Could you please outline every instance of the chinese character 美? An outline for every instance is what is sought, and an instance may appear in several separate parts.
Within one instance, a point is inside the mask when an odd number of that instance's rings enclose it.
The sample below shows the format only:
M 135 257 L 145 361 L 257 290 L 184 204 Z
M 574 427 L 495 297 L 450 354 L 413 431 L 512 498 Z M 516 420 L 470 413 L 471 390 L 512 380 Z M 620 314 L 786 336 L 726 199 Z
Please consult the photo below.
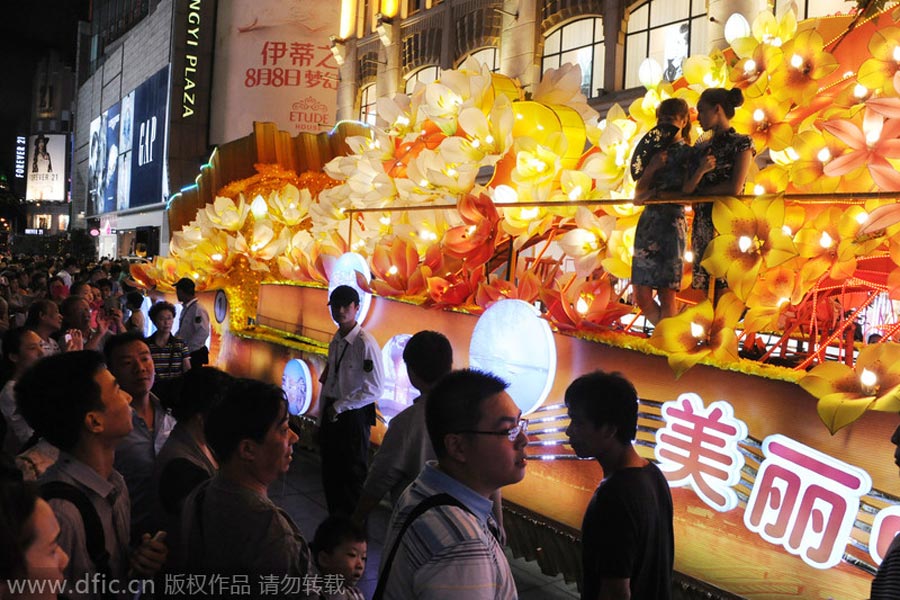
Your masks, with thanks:
M 808 565 L 822 569 L 831 568 L 840 562 L 856 518 L 861 496 L 869 492 L 872 485 L 871 477 L 863 470 L 845 463 L 782 435 L 776 434 L 766 438 L 761 446 L 766 457 L 761 465 L 744 514 L 744 525 L 770 543 L 781 545 L 791 553 L 800 556 Z
M 661 411 L 667 425 L 656 432 L 657 442 L 655 453 L 660 467 L 672 487 L 690 486 L 707 505 L 719 511 L 733 510 L 738 504 L 737 494 L 731 487 L 739 482 L 744 460 L 737 443 L 747 437 L 748 430 L 744 422 L 735 418 L 730 404 L 722 401 L 713 402 L 708 408 L 704 408 L 702 399 L 694 393 L 680 395 L 676 401 L 664 403 Z

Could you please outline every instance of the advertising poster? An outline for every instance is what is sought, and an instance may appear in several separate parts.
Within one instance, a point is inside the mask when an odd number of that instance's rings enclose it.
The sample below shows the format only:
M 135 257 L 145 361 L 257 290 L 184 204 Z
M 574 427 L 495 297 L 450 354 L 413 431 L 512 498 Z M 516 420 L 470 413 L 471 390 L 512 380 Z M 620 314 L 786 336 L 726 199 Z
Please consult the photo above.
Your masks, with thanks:
M 213 79 L 213 102 L 210 129 L 210 143 L 219 144 L 250 134 L 254 121 L 275 122 L 280 129 L 295 135 L 302 132 L 318 133 L 332 127 L 335 123 L 338 67 L 330 51 L 329 36 L 339 28 L 340 3 L 314 0 L 235 0 L 219 4 Z
M 117 102 L 105 112 L 105 129 L 107 154 L 106 159 L 104 192 L 103 201 L 103 212 L 115 211 L 117 204 L 116 198 L 118 190 L 118 184 L 117 180 L 119 159 L 120 106 Z
M 116 210 L 124 210 L 129 208 L 131 177 L 131 161 L 132 133 L 134 118 L 134 101 L 136 90 L 134 90 L 121 99 L 121 116 L 119 132 L 119 143 L 118 178 Z
M 34 202 L 41 201 L 57 201 L 61 202 L 66 200 L 66 191 L 65 187 L 67 167 L 66 162 L 66 146 L 67 136 L 54 134 L 39 134 L 28 137 L 28 155 L 25 167 L 26 173 L 26 200 Z
M 88 172 L 89 181 L 88 185 L 89 197 L 88 213 L 95 215 L 104 212 L 103 203 L 105 191 L 106 143 L 105 128 L 106 130 L 104 115 L 94 119 L 90 125 L 89 159 Z
M 133 102 L 132 123 L 127 126 L 131 130 L 130 150 L 130 188 L 128 208 L 133 208 L 161 202 L 165 200 L 163 188 L 167 115 L 169 66 L 162 69 L 140 85 L 133 93 Z

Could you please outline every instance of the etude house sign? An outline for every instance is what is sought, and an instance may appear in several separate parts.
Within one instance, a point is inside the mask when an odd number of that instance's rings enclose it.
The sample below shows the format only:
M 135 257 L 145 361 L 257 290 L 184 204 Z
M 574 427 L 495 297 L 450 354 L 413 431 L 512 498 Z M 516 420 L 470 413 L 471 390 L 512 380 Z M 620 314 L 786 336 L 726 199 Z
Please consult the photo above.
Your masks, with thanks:
M 234 0 L 218 5 L 213 84 L 213 94 L 216 100 L 211 108 L 210 143 L 219 144 L 247 135 L 252 130 L 254 121 L 274 122 L 282 130 L 295 134 L 303 132 L 317 133 L 329 129 L 335 122 L 338 67 L 329 48 L 328 36 L 338 28 L 340 3 L 317 0 Z

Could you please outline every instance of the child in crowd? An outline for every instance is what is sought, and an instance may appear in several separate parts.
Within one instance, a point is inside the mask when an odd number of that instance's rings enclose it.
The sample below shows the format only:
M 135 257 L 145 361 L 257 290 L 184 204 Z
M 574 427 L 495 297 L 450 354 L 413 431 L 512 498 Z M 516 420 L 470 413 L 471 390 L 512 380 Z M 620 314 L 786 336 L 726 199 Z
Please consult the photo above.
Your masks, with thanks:
M 367 549 L 365 531 L 348 517 L 338 515 L 328 517 L 320 524 L 315 533 L 311 547 L 318 573 L 318 579 L 315 583 L 315 591 L 321 600 L 364 600 L 365 596 L 356 585 L 364 573 L 366 563 Z

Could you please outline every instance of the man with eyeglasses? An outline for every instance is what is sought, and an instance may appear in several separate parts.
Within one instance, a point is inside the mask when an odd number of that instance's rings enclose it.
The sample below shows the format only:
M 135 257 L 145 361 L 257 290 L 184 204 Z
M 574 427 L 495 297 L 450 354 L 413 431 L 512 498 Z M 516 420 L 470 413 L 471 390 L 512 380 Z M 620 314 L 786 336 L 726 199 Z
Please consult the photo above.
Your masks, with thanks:
M 521 411 L 506 391 L 508 384 L 492 374 L 470 369 L 450 372 L 431 392 L 426 402 L 426 425 L 438 461 L 430 461 L 400 498 L 391 519 L 383 554 L 376 597 L 394 600 L 421 598 L 515 599 L 517 594 L 509 566 L 497 537 L 497 525 L 491 513 L 493 504 L 490 499 L 501 487 L 522 481 L 526 468 L 527 421 L 521 418 Z
M 586 511 L 582 526 L 583 600 L 614 599 L 635 599 L 670 600 L 674 556 L 673 505 L 668 483 L 660 470 L 651 462 L 641 457 L 633 447 L 637 428 L 638 398 L 634 386 L 620 374 L 597 371 L 577 378 L 566 390 L 565 401 L 570 419 L 566 433 L 575 452 L 580 458 L 595 458 L 603 469 L 603 477 Z

